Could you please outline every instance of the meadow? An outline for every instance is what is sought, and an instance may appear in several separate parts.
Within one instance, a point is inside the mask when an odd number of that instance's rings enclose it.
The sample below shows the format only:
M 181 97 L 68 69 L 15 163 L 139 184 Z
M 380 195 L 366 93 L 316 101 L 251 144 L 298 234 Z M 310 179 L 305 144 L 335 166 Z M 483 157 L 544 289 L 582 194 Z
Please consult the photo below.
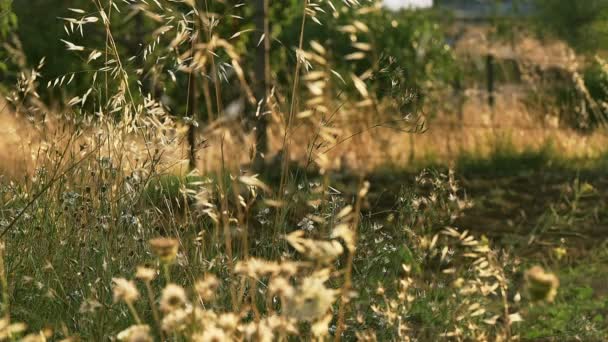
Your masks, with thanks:
M 508 97 L 510 87 L 497 89 L 495 103 L 488 104 L 485 96 L 453 97 L 450 82 L 440 79 L 438 69 L 448 69 L 447 45 L 437 39 L 438 29 L 427 21 L 413 23 L 428 30 L 413 35 L 416 49 L 434 53 L 410 72 L 378 42 L 374 30 L 383 26 L 382 35 L 399 37 L 400 26 L 423 15 L 407 12 L 395 19 L 376 1 L 294 1 L 289 9 L 294 25 L 271 24 L 269 2 L 194 1 L 95 0 L 63 9 L 55 22 L 63 30 L 56 40 L 81 69 L 50 76 L 46 70 L 58 62 L 41 58 L 32 64 L 18 39 L 7 40 L 2 50 L 13 59 L 10 87 L 1 88 L 0 127 L 0 341 L 289 341 L 293 340 L 432 341 L 600 341 L 608 338 L 607 167 L 603 105 L 586 86 L 577 66 L 584 59 L 576 55 L 556 73 L 567 73 L 569 99 L 577 105 L 577 126 L 559 112 L 565 104 L 552 99 L 532 70 L 521 78 L 529 81 L 521 97 Z M 135 55 L 123 41 L 132 33 L 139 42 Z M 265 13 L 253 29 L 247 19 L 260 10 Z M 593 63 L 605 67 L 600 56 Z

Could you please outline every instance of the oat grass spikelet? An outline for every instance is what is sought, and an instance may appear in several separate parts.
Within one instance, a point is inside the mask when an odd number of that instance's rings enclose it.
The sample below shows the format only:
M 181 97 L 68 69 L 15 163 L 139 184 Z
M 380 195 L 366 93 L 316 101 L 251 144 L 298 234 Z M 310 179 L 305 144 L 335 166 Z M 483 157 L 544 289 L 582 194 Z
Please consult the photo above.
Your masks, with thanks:
M 4 341 L 9 339 L 13 341 L 15 337 L 26 330 L 26 325 L 22 323 L 10 323 L 9 319 L 5 318 L 0 319 L 0 340 Z
M 175 333 L 184 331 L 192 322 L 193 314 L 192 307 L 189 307 L 185 309 L 177 309 L 170 312 L 166 314 L 162 321 L 162 329 L 169 333 Z
M 336 299 L 339 292 L 340 291 L 326 287 L 324 283 L 327 279 L 323 274 L 315 274 L 303 280 L 297 294 L 293 297 L 292 301 L 288 307 L 291 316 L 304 321 L 314 321 L 323 317 L 328 313 Z
M 141 280 L 145 282 L 151 282 L 156 276 L 156 272 L 154 269 L 138 266 L 136 272 L 136 278 Z
M 149 240 L 149 243 L 153 253 L 158 257 L 161 262 L 166 264 L 171 263 L 174 261 L 177 255 L 179 244 L 176 239 L 168 238 L 161 238 L 163 237 Z
M 114 285 L 113 290 L 114 301 L 116 302 L 123 301 L 128 304 L 132 304 L 134 302 L 138 299 L 140 295 L 134 282 L 127 280 L 123 278 L 113 278 Z
M 126 329 L 121 332 L 116 336 L 117 340 L 121 341 L 132 342 L 150 342 L 154 341 L 150 333 L 150 327 L 147 325 L 134 325 Z
M 47 341 L 47 337 L 44 332 L 38 332 L 40 333 L 35 333 L 29 334 L 23 337 L 20 341 L 23 342 L 45 342 Z
M 160 304 L 161 311 L 165 313 L 169 313 L 178 309 L 182 309 L 188 302 L 187 296 L 184 288 L 178 285 L 174 284 L 168 284 L 163 290 L 162 292 Z
M 195 285 L 195 289 L 198 294 L 203 301 L 208 301 L 213 300 L 216 294 L 219 284 L 217 277 L 211 274 L 207 274 L 202 280 L 197 281 Z
M 557 290 L 559 286 L 559 279 L 552 273 L 546 272 L 541 266 L 534 266 L 525 273 L 525 279 L 529 295 L 533 301 L 545 301 L 550 303 L 553 302 L 557 294 Z
M 224 330 L 221 329 L 217 327 L 212 326 L 204 331 L 196 340 L 195 338 L 196 341 L 205 342 L 220 342 L 227 341 L 231 340 Z

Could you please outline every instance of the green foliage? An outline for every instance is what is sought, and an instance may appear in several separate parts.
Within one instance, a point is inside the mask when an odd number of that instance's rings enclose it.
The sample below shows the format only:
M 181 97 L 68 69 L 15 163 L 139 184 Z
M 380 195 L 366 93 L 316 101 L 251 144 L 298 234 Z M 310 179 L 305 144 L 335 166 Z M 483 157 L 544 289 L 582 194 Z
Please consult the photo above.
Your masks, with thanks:
M 12 11 L 12 0 L 0 0 L 0 38 L 6 38 L 9 32 L 14 29 L 17 23 L 17 18 Z
M 528 318 L 519 329 L 524 339 L 539 340 L 554 338 L 561 340 L 579 339 L 586 340 L 604 340 L 608 333 L 608 323 L 605 313 L 608 308 L 608 299 L 602 287 L 604 283 L 599 279 L 606 271 L 604 264 L 598 260 L 589 259 L 577 266 L 564 269 L 560 275 L 562 291 L 559 291 L 555 303 L 551 305 L 542 305 L 531 307 L 528 313 Z M 595 288 L 588 285 L 594 283 Z
M 565 41 L 580 53 L 591 55 L 603 52 L 608 48 L 608 24 L 608 0 L 573 1 L 545 0 L 536 0 L 537 14 L 534 18 L 537 30 L 542 36 L 557 37 Z M 554 99 L 555 103 L 560 110 L 560 120 L 571 127 L 583 132 L 590 132 L 599 126 L 605 125 L 608 115 L 603 104 L 608 97 L 606 63 L 599 57 L 589 63 L 584 64 L 580 76 L 576 73 L 563 73 L 557 72 L 546 88 L 542 90 L 543 95 L 548 94 Z M 546 97 L 542 102 L 549 103 Z M 571 65 L 563 68 L 567 71 Z
M 604 100 L 608 99 L 607 87 L 608 85 L 608 75 L 603 68 L 603 64 L 599 61 L 595 59 L 583 72 L 583 76 L 585 81 L 585 85 L 589 91 L 590 95 L 595 99 L 600 100 Z
M 17 18 L 12 11 L 12 0 L 0 0 L 0 42 L 4 41 L 8 36 L 8 34 L 14 30 L 17 25 Z M 7 60 L 8 58 L 4 52 L 3 48 L 0 44 L 0 83 L 2 80 L 2 76 L 5 71 L 6 73 L 7 65 Z
M 606 120 L 608 119 L 608 113 L 605 104 L 608 99 L 608 66 L 605 61 L 597 56 L 583 71 L 584 84 L 591 98 L 587 100 L 587 104 L 592 108 L 596 108 L 588 123 L 591 128 L 606 124 Z M 588 103 L 591 101 L 595 103 Z
M 488 156 L 483 156 L 482 152 L 476 153 L 463 153 L 459 158 L 457 162 L 457 167 L 459 172 L 469 175 L 473 174 L 478 175 L 517 175 L 523 172 L 530 172 L 535 170 L 539 170 L 556 162 L 556 154 L 554 146 L 550 142 L 538 149 L 534 149 L 530 148 L 523 151 L 518 151 L 510 137 L 505 135 L 497 137 Z
M 376 8 L 362 16 L 354 9 L 339 4 L 339 15 L 334 19 L 329 8 L 326 15 L 319 15 L 322 26 L 308 19 L 303 41 L 316 40 L 328 49 L 331 68 L 346 76 L 352 72 L 359 75 L 368 70 L 375 72 L 375 79 L 370 79 L 368 87 L 376 93 L 377 98 L 390 97 L 397 98 L 403 104 L 402 113 L 412 112 L 425 101 L 424 97 L 434 89 L 445 88 L 456 70 L 451 51 L 447 45 L 440 24 L 430 11 L 390 11 Z M 77 94 L 85 93 L 90 86 L 94 68 L 86 63 L 82 54 L 65 51 L 65 45 L 58 39 L 65 39 L 91 50 L 105 51 L 106 35 L 102 25 L 85 25 L 82 36 L 79 32 L 66 37 L 63 26 L 67 23 L 58 18 L 78 18 L 81 14 L 71 12 L 67 8 L 83 9 L 86 15 L 97 15 L 98 11 L 94 4 L 71 0 L 58 7 L 54 1 L 34 0 L 16 2 L 13 7 L 18 18 L 39 18 L 19 27 L 18 34 L 30 65 L 36 65 L 43 56 L 47 58 L 43 72 L 44 82 L 76 72 L 76 76 L 69 88 L 55 89 L 40 94 L 47 100 L 65 101 Z M 172 99 L 174 113 L 185 113 L 186 94 L 177 90 L 187 87 L 187 74 L 176 71 L 176 61 L 172 59 L 158 59 L 154 52 L 149 53 L 146 61 L 142 60 L 143 51 L 154 39 L 151 33 L 158 27 L 152 17 L 137 11 L 137 7 L 117 4 L 125 15 L 110 16 L 117 49 L 124 58 L 123 64 L 127 71 L 144 70 L 139 79 L 130 78 L 131 87 L 145 87 L 144 91 Z M 270 21 L 272 33 L 271 63 L 278 87 L 289 90 L 295 63 L 294 49 L 297 45 L 302 17 L 302 5 L 299 0 L 271 2 Z M 230 40 L 243 59 L 242 64 L 247 71 L 256 63 L 255 54 L 251 53 L 257 44 L 259 35 L 252 23 L 255 15 L 251 6 L 237 6 L 231 2 L 209 2 L 209 10 L 221 16 L 213 32 L 220 37 L 230 37 L 236 32 L 243 32 L 238 38 Z M 369 28 L 357 41 L 371 44 L 372 48 L 367 59 L 348 61 L 343 57 L 353 52 L 353 36 L 343 32 L 342 27 L 352 24 L 356 19 Z M 167 45 L 174 36 L 160 36 L 157 45 Z M 235 96 L 228 86 L 224 94 L 228 102 Z M 177 77 L 176 82 L 170 82 L 167 70 L 172 70 Z M 187 13 L 187 7 L 175 5 L 173 11 Z M 201 102 L 199 111 L 206 110 Z M 440 101 L 429 101 L 425 103 L 440 103 Z M 223 62 L 221 54 L 217 63 Z M 136 98 L 140 92 L 133 92 Z M 238 15 L 242 20 L 233 18 Z
M 64 2 L 59 6 L 55 1 L 31 0 L 32 1 L 14 1 L 14 12 L 21 22 L 28 23 L 19 26 L 16 32 L 20 41 L 29 66 L 37 65 L 42 58 L 46 60 L 44 69 L 42 71 L 45 83 L 51 80 L 75 73 L 77 75 L 69 87 L 61 87 L 53 90 L 41 89 L 40 95 L 48 102 L 59 104 L 63 101 L 72 97 L 76 94 L 83 94 L 91 83 L 93 72 L 77 52 L 66 51 L 65 45 L 59 39 L 66 39 L 76 44 L 91 47 L 99 46 L 105 44 L 105 35 L 100 26 L 85 25 L 82 32 L 67 38 L 64 29 L 65 22 L 59 18 L 80 17 L 84 15 L 69 11 L 68 8 L 78 8 L 83 10 L 89 15 L 95 14 L 96 9 L 93 2 L 84 2 L 76 0 L 69 0 Z
M 548 29 L 559 37 L 563 39 L 576 48 L 583 51 L 590 51 L 608 48 L 608 26 L 607 22 L 608 16 L 608 1 L 602 0 L 568 1 L 558 0 L 537 0 L 536 4 L 538 8 L 539 30 L 544 31 Z
M 326 14 L 326 20 L 321 19 L 323 26 L 310 21 L 306 27 L 304 37 L 305 42 L 316 41 L 322 44 L 329 52 L 331 67 L 343 75 L 353 73 L 360 75 L 367 71 L 373 72 L 373 76 L 368 85 L 380 100 L 385 97 L 407 97 L 398 100 L 407 106 L 401 109 L 406 112 L 423 103 L 425 97 L 433 90 L 447 87 L 449 82 L 453 79 L 457 69 L 451 49 L 446 43 L 446 39 L 440 22 L 432 10 L 423 11 L 374 9 L 362 15 L 357 10 L 343 10 L 335 19 Z M 291 19 L 285 22 L 285 27 L 279 31 L 278 40 L 282 42 L 297 42 L 301 21 L 301 16 L 295 20 Z M 276 62 L 271 64 L 280 69 L 275 71 L 283 81 L 287 79 L 290 68 L 282 69 L 286 63 L 295 64 L 295 60 L 287 58 L 283 52 L 278 51 L 272 56 Z M 348 60 L 344 57 L 359 50 L 353 48 L 353 43 L 364 43 L 372 45 L 367 58 L 356 60 Z M 366 26 L 368 30 L 355 35 L 347 29 L 354 21 Z M 436 101 L 429 101 L 425 103 L 439 103 Z
M 555 99 L 556 103 L 561 109 L 561 120 L 570 126 L 584 132 L 591 132 L 598 127 L 603 126 L 608 122 L 608 113 L 605 104 L 608 99 L 608 68 L 606 62 L 601 58 L 597 56 L 585 65 L 579 74 L 574 74 L 576 77 L 580 77 L 580 81 L 575 78 L 573 82 L 568 80 L 559 80 L 553 83 L 547 91 L 552 94 Z

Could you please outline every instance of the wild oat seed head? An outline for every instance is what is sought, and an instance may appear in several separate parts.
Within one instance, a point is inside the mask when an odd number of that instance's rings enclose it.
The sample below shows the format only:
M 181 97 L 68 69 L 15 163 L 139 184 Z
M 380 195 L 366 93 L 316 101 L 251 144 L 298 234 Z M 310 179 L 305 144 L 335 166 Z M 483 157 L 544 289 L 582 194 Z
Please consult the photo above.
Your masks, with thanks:
M 193 308 L 189 306 L 185 308 L 175 309 L 167 313 L 162 320 L 161 326 L 164 331 L 171 332 L 179 332 L 184 330 L 187 326 L 191 325 L 193 316 L 192 312 Z
M 234 313 L 224 313 L 219 316 L 217 320 L 217 325 L 221 328 L 226 331 L 230 331 L 231 332 L 236 331 L 237 328 L 239 323 L 239 316 Z
M 178 285 L 174 284 L 169 284 L 163 289 L 161 297 L 160 307 L 163 312 L 168 313 L 173 311 L 179 309 L 183 308 L 188 302 L 188 300 L 184 288 Z
M 139 298 L 139 292 L 134 282 L 123 278 L 113 278 L 114 285 L 113 290 L 114 301 L 117 302 L 122 300 L 127 303 L 132 303 Z
M 257 339 L 261 341 L 267 342 L 274 341 L 274 330 L 270 324 L 269 319 L 265 319 L 260 322 L 260 323 L 256 325 L 257 330 L 253 331 L 255 332 L 255 336 L 250 337 L 254 340 Z
M 278 263 L 256 258 L 250 258 L 245 261 L 238 262 L 235 267 L 235 273 L 246 275 L 252 278 L 257 278 L 273 274 L 277 274 L 280 270 L 280 267 Z
M 217 277 L 211 274 L 206 274 L 202 280 L 197 281 L 195 285 L 195 289 L 203 301 L 211 300 L 215 297 L 215 293 L 219 285 L 219 281 L 218 281 Z
M 559 285 L 559 279 L 552 273 L 546 272 L 541 266 L 535 266 L 525 272 L 525 278 L 528 290 L 532 300 L 537 301 L 546 301 L 550 303 L 555 299 Z
M 156 270 L 150 268 L 139 266 L 136 271 L 136 278 L 137 278 L 145 282 L 149 282 L 153 280 L 156 276 Z
M 282 277 L 273 277 L 270 281 L 268 288 L 269 293 L 273 295 L 277 295 L 284 298 L 289 298 L 293 297 L 295 290 L 286 278 Z
M 299 268 L 299 264 L 295 262 L 289 261 L 283 261 L 279 266 L 279 274 L 286 277 L 290 277 L 295 275 L 296 274 L 297 274 Z
M 46 342 L 47 340 L 46 336 L 42 333 L 44 332 L 38 332 L 40 333 L 35 333 L 29 334 L 23 337 L 20 341 L 25 342 Z
M 231 340 L 224 330 L 214 326 L 211 326 L 204 331 L 196 341 L 205 342 L 222 342 Z
M 178 250 L 179 244 L 176 239 L 168 238 L 164 238 L 162 237 L 149 240 L 149 243 L 153 253 L 159 258 L 161 262 L 166 263 L 170 263 L 174 261 L 176 257 Z
M 271 328 L 276 331 L 286 332 L 287 333 L 296 335 L 298 334 L 297 323 L 295 319 L 282 315 L 278 315 L 274 314 L 275 315 L 268 316 L 266 320 Z
M 151 342 L 154 340 L 150 334 L 150 327 L 147 325 L 134 325 L 124 330 L 119 333 L 116 338 L 120 341 L 133 342 Z
M 300 320 L 309 321 L 313 321 L 324 316 L 332 306 L 336 298 L 338 291 L 330 288 L 327 288 L 324 283 L 326 279 L 314 275 L 304 279 L 296 294 L 293 299 L 291 304 L 288 308 L 290 315 Z
M 322 340 L 325 335 L 326 337 L 329 333 L 329 326 L 333 317 L 332 313 L 327 313 L 326 315 L 322 317 L 317 319 L 311 326 L 311 331 L 313 336 L 320 340 Z

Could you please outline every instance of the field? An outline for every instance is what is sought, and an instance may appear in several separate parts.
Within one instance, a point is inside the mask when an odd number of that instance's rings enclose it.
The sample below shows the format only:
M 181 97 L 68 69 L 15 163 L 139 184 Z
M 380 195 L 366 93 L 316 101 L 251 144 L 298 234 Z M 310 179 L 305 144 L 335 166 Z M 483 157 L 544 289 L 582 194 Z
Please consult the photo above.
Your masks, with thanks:
M 438 341 L 600 341 L 608 339 L 608 160 L 605 103 L 598 89 L 607 89 L 608 70 L 599 52 L 593 59 L 555 38 L 545 41 L 514 29 L 510 42 L 497 24 L 461 29 L 461 23 L 440 26 L 431 10 L 390 12 L 374 1 L 296 1 L 287 3 L 214 1 L 96 1 L 46 9 L 65 30 L 55 38 L 65 49 L 65 66 L 53 59 L 33 59 L 48 42 L 33 41 L 22 4 L 13 4 L 18 22 L 0 22 L 0 38 L 6 38 L 0 70 L 0 173 L 0 341 L 289 341 L 293 340 Z M 456 30 L 466 30 L 452 50 L 442 36 Z M 0 10 L 11 11 L 11 1 L 0 0 Z

